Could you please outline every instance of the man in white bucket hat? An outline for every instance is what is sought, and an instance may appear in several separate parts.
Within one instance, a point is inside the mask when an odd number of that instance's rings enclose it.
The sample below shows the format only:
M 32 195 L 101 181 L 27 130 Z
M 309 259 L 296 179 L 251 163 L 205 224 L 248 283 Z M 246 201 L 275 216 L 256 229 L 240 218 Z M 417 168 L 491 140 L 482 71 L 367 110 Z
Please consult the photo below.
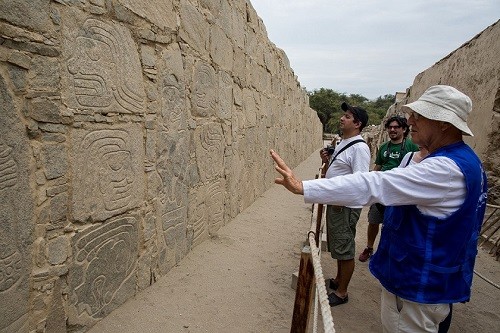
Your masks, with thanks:
M 463 135 L 474 136 L 467 124 L 467 118 L 472 109 L 472 102 L 469 97 L 451 86 L 441 85 L 429 87 L 420 98 L 414 102 L 403 106 L 403 110 L 408 113 L 415 112 L 422 116 L 431 120 L 441 121 L 449 123 L 461 131 Z
M 276 178 L 275 183 L 285 186 L 292 193 L 304 195 L 305 202 L 338 205 L 354 204 L 366 206 L 378 202 L 387 206 L 379 246 L 370 262 L 370 271 L 382 284 L 381 309 L 381 319 L 384 332 L 446 332 L 447 328 L 439 327 L 451 313 L 451 304 L 470 300 L 473 271 L 477 249 L 477 243 L 486 205 L 486 177 L 480 160 L 470 147 L 463 142 L 462 135 L 473 135 L 467 124 L 467 118 L 472 109 L 471 99 L 453 87 L 442 85 L 429 87 L 418 100 L 402 107 L 407 114 L 413 141 L 429 151 L 429 155 L 417 164 L 382 172 L 358 173 L 326 179 L 303 181 L 297 178 L 276 152 L 269 151 L 276 164 L 276 169 L 283 178 Z

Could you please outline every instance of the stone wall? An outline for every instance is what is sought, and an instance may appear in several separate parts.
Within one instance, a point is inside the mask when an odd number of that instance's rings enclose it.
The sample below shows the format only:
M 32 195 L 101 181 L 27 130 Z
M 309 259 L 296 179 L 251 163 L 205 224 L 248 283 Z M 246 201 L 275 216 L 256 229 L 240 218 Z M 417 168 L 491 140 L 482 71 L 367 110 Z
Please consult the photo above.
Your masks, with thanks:
M 472 99 L 473 109 L 468 122 L 475 137 L 464 137 L 465 141 L 475 150 L 483 162 L 488 174 L 489 188 L 489 201 L 500 205 L 500 55 L 500 21 L 497 21 L 480 33 L 431 67 L 417 75 L 412 85 L 407 91 L 406 97 L 396 103 L 396 113 L 402 105 L 415 100 L 430 86 L 438 84 L 444 84 L 453 86 L 466 94 Z
M 244 0 L 0 0 L 0 332 L 82 332 L 170 270 L 195 246 L 217 233 L 218 229 L 247 207 L 274 182 L 275 172 L 267 150 L 274 147 L 293 167 L 322 145 L 322 126 L 292 70 L 284 53 L 269 41 L 264 26 L 249 3 Z

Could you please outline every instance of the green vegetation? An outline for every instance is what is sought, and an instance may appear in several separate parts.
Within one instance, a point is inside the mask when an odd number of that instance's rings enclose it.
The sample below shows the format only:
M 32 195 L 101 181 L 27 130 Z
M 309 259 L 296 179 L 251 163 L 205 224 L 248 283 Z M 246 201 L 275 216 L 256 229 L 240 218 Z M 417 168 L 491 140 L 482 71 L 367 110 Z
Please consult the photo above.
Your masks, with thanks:
M 369 118 L 368 124 L 380 124 L 388 109 L 395 102 L 395 95 L 388 94 L 380 97 L 374 100 L 370 100 L 362 95 L 356 94 L 352 94 L 348 95 L 343 93 L 339 93 L 331 89 L 322 88 L 308 93 L 310 107 L 316 111 L 323 125 L 323 131 L 326 133 L 339 133 L 339 120 L 343 113 L 340 106 L 344 101 L 351 105 L 361 107 L 367 111 Z

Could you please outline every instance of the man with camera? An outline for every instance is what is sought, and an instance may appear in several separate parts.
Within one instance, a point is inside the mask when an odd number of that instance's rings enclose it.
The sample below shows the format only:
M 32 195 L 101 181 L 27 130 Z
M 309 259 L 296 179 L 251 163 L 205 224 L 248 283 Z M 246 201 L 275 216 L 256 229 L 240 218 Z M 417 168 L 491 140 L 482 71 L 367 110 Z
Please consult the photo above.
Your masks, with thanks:
M 376 156 L 375 164 L 373 171 L 386 171 L 398 167 L 406 153 L 419 151 L 419 147 L 408 138 L 409 128 L 406 118 L 396 115 L 389 118 L 385 123 L 385 128 L 389 136 L 389 140 L 385 142 L 380 146 Z M 358 258 L 362 262 L 366 262 L 373 254 L 373 249 L 375 241 L 379 231 L 379 227 L 382 223 L 384 218 L 384 212 L 385 208 L 381 203 L 376 203 L 370 206 L 368 214 L 367 246 Z
M 357 205 L 347 206 L 328 205 L 326 210 L 327 238 L 328 250 L 331 254 L 332 258 L 337 260 L 337 273 L 335 278 L 329 280 L 329 286 L 333 291 L 329 296 L 329 302 L 331 306 L 335 306 L 347 303 L 348 299 L 347 289 L 354 270 L 355 241 L 356 225 L 359 219 L 362 206 Z M 321 160 L 327 165 L 325 178 L 332 178 L 338 176 L 369 171 L 370 157 L 370 151 L 368 146 L 361 137 L 360 132 L 366 125 L 368 121 L 368 115 L 364 109 L 351 106 L 344 102 L 341 106 L 344 113 L 340 120 L 341 140 L 335 147 L 329 146 L 320 151 Z

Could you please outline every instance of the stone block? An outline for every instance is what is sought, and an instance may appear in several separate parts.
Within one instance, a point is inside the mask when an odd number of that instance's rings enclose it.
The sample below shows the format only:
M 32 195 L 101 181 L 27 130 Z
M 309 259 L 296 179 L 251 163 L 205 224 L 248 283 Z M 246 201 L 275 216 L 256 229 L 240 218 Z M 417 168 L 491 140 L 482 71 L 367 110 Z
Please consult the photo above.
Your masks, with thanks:
M 53 32 L 54 26 L 50 18 L 50 4 L 48 1 L 40 0 L 35 0 L 27 2 L 23 0 L 0 0 L 0 8 L 3 8 L 0 12 L 0 18 L 15 25 L 29 28 L 29 30 L 33 30 L 41 32 Z
M 145 99 L 144 84 L 142 76 L 142 69 L 136 44 L 131 35 L 130 31 L 122 25 L 109 21 L 88 18 L 83 22 L 81 27 L 77 26 L 78 22 L 73 22 L 75 26 L 66 28 L 72 29 L 73 36 L 64 44 L 63 53 L 68 60 L 62 64 L 63 69 L 62 84 L 68 88 L 63 90 L 63 99 L 69 108 L 77 109 L 90 110 L 94 113 L 119 113 L 132 114 L 145 112 Z
M 89 219 L 93 221 L 101 221 L 140 206 L 145 194 L 144 190 L 145 180 L 143 168 L 144 154 L 142 129 L 138 125 L 128 124 L 109 128 L 79 129 L 73 129 L 71 137 L 71 150 L 73 183 L 72 210 L 74 220 L 83 222 Z
M 69 320 L 76 323 L 89 324 L 96 320 L 105 316 L 135 294 L 136 286 L 135 278 L 138 254 L 138 238 L 137 219 L 133 216 L 123 216 L 88 228 L 74 235 L 71 241 L 73 250 L 73 261 L 69 272 L 70 308 Z
M 202 181 L 218 178 L 223 175 L 224 165 L 224 151 L 225 147 L 223 137 L 224 139 L 224 134 L 222 130 L 222 126 L 218 123 L 213 122 L 210 122 L 198 127 L 195 131 L 194 135 L 196 139 L 195 141 L 197 161 L 200 177 Z
M 29 282 L 32 262 L 32 246 L 34 238 L 35 206 L 35 198 L 30 180 L 33 173 L 31 150 L 28 138 L 25 133 L 22 117 L 19 113 L 13 99 L 13 92 L 9 88 L 3 75 L 0 74 L 0 124 L 0 213 L 1 217 L 0 230 L 0 294 L 0 332 L 28 332 L 28 327 L 30 288 Z
M 59 105 L 53 101 L 47 98 L 42 98 L 38 97 L 40 98 L 35 98 L 30 102 L 29 107 L 29 114 L 31 118 L 37 121 L 51 123 L 61 123 L 61 117 L 59 107 Z
M 51 265 L 58 265 L 63 264 L 66 260 L 68 256 L 69 247 L 69 243 L 66 237 L 61 236 L 56 238 L 49 241 L 47 245 L 48 251 L 48 260 Z
M 53 179 L 64 176 L 67 173 L 69 165 L 67 157 L 66 152 L 65 146 L 61 144 L 45 144 L 42 149 L 42 158 L 43 164 L 45 168 L 45 174 L 47 179 Z
M 217 89 L 218 83 L 214 68 L 209 64 L 203 61 L 197 61 L 194 66 L 193 83 L 192 82 L 193 87 L 191 95 L 192 113 L 194 117 L 204 117 L 206 118 L 215 115 L 216 107 Z
M 213 25 L 211 28 L 210 43 L 210 53 L 212 58 L 214 62 L 224 70 L 228 71 L 232 71 L 233 67 L 234 59 L 233 45 L 230 40 L 226 35 L 224 31 L 217 25 Z
M 204 18 L 203 14 L 194 6 L 188 1 L 180 1 L 180 27 L 179 34 L 180 38 L 188 43 L 190 47 L 194 49 L 201 54 L 204 55 L 208 54 L 209 35 L 210 31 L 210 25 Z

